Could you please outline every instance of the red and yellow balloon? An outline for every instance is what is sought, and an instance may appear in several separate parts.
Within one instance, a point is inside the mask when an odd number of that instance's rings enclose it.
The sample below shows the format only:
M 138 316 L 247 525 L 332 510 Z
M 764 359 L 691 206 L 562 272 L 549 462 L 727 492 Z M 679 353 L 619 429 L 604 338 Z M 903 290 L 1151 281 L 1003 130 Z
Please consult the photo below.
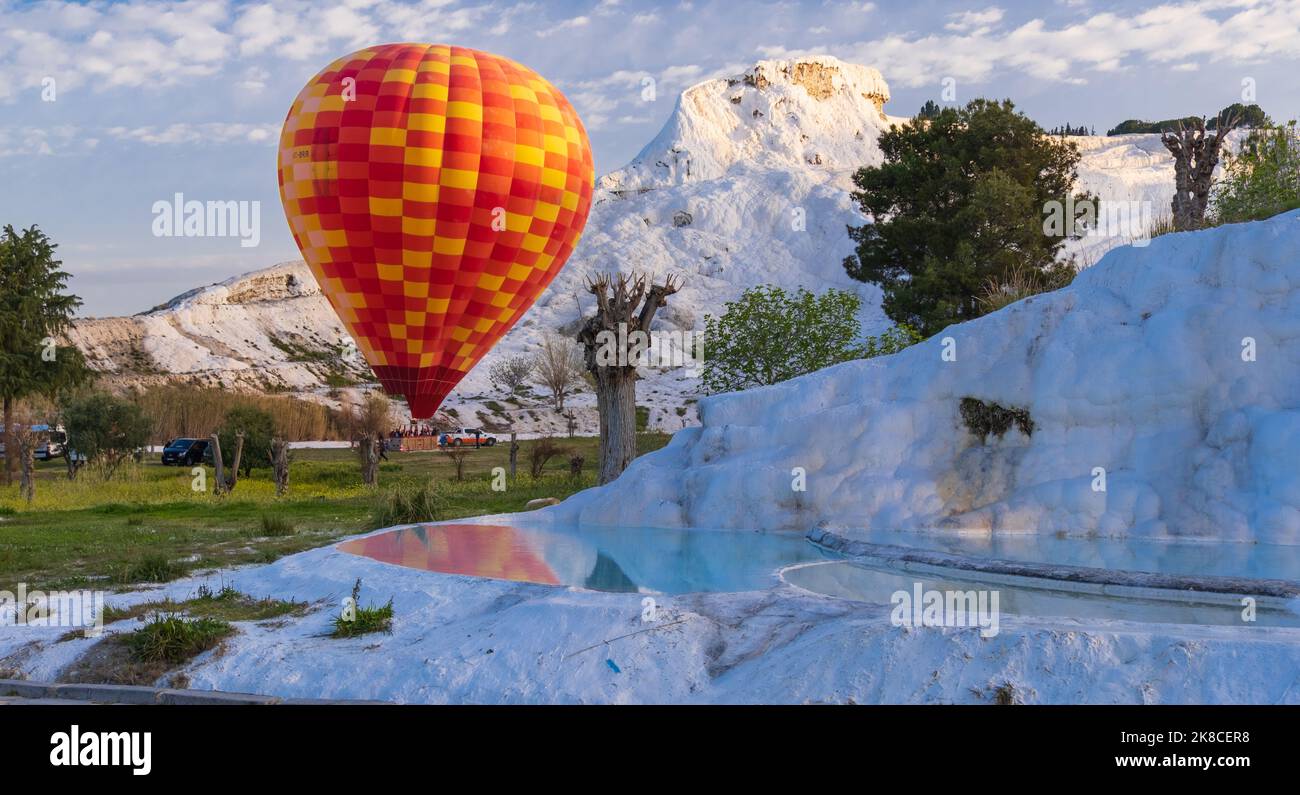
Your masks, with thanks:
M 335 60 L 302 89 L 285 119 L 279 150 L 280 193 L 292 233 L 323 291 L 387 392 L 404 395 L 415 418 L 430 417 L 456 384 L 531 306 L 572 253 L 587 219 L 595 179 L 588 137 L 574 109 L 558 90 L 533 71 L 503 57 L 461 47 L 405 43 L 371 47 Z

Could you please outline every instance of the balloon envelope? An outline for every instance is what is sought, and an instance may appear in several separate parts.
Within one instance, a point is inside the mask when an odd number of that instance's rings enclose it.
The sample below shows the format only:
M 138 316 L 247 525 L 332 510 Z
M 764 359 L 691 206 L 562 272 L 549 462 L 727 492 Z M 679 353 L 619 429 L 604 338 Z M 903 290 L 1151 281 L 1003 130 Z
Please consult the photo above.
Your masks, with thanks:
M 415 418 L 431 417 L 448 393 L 534 302 L 564 264 L 578 241 L 590 208 L 594 174 L 588 137 L 574 110 L 560 92 L 534 72 L 508 59 L 462 47 L 408 43 L 373 46 L 336 60 L 303 87 L 284 122 L 279 151 L 280 193 L 292 233 L 323 291 L 387 392 L 404 395 Z

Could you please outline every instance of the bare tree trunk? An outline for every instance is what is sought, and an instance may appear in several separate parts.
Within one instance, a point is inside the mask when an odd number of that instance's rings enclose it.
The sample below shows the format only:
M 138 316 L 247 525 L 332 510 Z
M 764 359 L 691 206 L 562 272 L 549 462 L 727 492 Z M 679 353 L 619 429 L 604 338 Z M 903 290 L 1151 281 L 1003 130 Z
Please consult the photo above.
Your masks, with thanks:
M 238 430 L 235 435 L 236 441 L 236 446 L 231 468 L 231 472 L 227 487 L 227 491 L 233 491 L 238 480 L 244 443 L 244 433 Z
M 239 466 L 241 461 L 244 442 L 244 435 L 242 431 L 236 433 L 236 446 L 229 477 L 225 476 L 225 471 L 222 453 L 218 435 L 214 434 L 209 438 L 213 449 L 213 455 L 215 474 L 214 494 L 222 495 L 232 492 L 238 481 Z
M 1205 120 L 1193 119 L 1189 128 L 1180 122 L 1176 131 L 1162 133 L 1161 141 L 1174 157 L 1176 189 L 1171 204 L 1171 208 L 1175 229 L 1182 231 L 1203 227 L 1210 199 L 1214 172 L 1219 162 L 1222 147 L 1228 134 L 1243 123 L 1239 115 L 1221 113 L 1216 119 L 1215 134 L 1207 136 Z
M 515 478 L 517 469 L 517 459 L 520 446 L 516 440 L 517 433 L 511 431 L 510 438 L 509 461 L 509 473 L 512 480 Z
M 3 485 L 10 485 L 13 481 L 13 476 L 17 469 L 16 435 L 13 430 L 14 426 L 14 401 L 12 397 L 6 396 L 3 401 L 3 416 L 5 451 L 3 474 Z
M 32 432 L 29 428 L 25 428 L 20 434 L 10 434 L 10 438 L 17 440 L 21 476 L 20 485 L 20 493 L 24 498 L 26 503 L 30 506 L 34 500 L 35 488 L 34 453 L 37 442 L 36 434 Z
M 379 446 L 383 440 L 372 434 L 368 433 L 361 437 L 359 444 L 359 454 L 361 458 L 363 484 L 368 487 L 377 486 L 379 457 Z
M 634 371 L 630 374 L 609 367 L 607 372 L 597 374 L 597 403 L 600 431 L 598 484 L 609 483 L 620 475 L 636 456 L 635 384 L 637 377 Z
M 276 496 L 283 496 L 287 489 L 289 480 L 289 447 L 288 442 L 282 439 L 273 439 L 271 445 L 270 458 L 273 470 Z
M 63 451 L 68 481 L 74 480 L 81 466 L 81 462 L 77 460 L 75 452 L 71 448 L 71 440 L 66 440 L 63 446 Z
M 638 360 L 650 343 L 650 329 L 655 314 L 681 286 L 670 278 L 661 285 L 648 286 L 644 277 L 629 278 L 620 275 L 616 281 L 606 274 L 588 283 L 588 288 L 597 298 L 597 315 L 586 319 L 577 335 L 584 351 L 584 364 L 594 378 L 600 429 L 600 455 L 597 483 L 604 484 L 616 479 L 636 456 L 636 411 L 635 388 Z
M 210 444 L 213 451 L 214 473 L 215 478 L 214 487 L 214 494 L 219 495 L 224 494 L 225 486 L 223 456 L 218 435 L 214 433 L 210 437 Z

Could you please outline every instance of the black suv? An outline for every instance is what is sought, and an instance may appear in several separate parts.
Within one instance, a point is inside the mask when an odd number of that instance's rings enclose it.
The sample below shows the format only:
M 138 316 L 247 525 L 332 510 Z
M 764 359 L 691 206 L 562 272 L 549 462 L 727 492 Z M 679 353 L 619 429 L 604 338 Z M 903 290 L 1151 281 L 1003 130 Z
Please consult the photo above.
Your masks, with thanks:
M 194 466 L 207 459 L 209 441 L 204 439 L 181 438 L 170 441 L 164 448 L 161 458 L 162 465 Z

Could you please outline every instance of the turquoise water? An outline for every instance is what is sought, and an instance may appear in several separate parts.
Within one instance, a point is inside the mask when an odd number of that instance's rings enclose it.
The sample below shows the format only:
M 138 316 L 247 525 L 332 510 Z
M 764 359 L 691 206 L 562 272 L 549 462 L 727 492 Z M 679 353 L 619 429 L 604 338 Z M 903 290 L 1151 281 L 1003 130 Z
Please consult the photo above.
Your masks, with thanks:
M 1001 613 L 1071 619 L 1101 618 L 1160 623 L 1242 625 L 1242 607 L 1233 603 L 1208 603 L 1203 599 L 1180 600 L 1175 592 L 1169 598 L 1078 592 L 1050 579 L 988 580 L 978 573 L 949 568 L 935 575 L 903 570 L 887 563 L 851 560 L 813 545 L 800 533 L 657 528 L 543 527 L 450 523 L 399 528 L 339 544 L 341 550 L 399 566 L 436 572 L 612 592 L 668 594 L 765 590 L 781 583 L 778 571 L 789 566 L 784 580 L 797 587 L 831 597 L 888 606 L 894 593 L 920 586 L 925 590 L 960 591 L 972 589 L 998 592 Z M 1300 580 L 1300 548 L 1262 545 L 1015 536 L 989 537 L 877 532 L 866 541 L 974 557 L 1158 573 Z M 1300 616 L 1265 599 L 1252 626 L 1300 627 Z
M 393 530 L 340 544 L 341 550 L 397 565 L 445 573 L 585 588 L 598 591 L 676 594 L 699 592 L 728 592 L 766 589 L 778 584 L 777 569 L 793 564 L 839 557 L 819 549 L 798 533 L 712 530 L 677 530 L 642 528 L 566 528 L 462 524 L 425 524 Z

